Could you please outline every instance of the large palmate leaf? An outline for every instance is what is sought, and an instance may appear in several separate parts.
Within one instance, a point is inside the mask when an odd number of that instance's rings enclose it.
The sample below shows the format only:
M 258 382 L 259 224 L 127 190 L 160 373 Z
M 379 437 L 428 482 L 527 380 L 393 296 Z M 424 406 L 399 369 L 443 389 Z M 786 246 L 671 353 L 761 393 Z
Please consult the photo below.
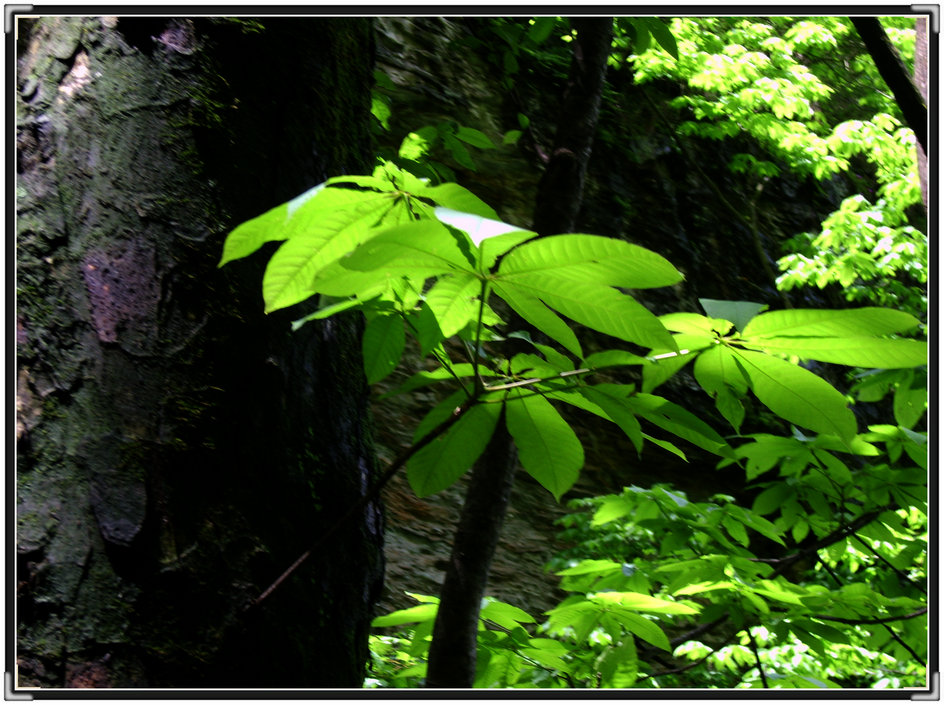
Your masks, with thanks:
M 919 366 L 927 363 L 927 344 L 923 341 L 907 339 L 892 339 L 858 336 L 836 338 L 814 337 L 765 337 L 754 340 L 748 339 L 742 341 L 745 345 L 769 352 L 789 354 L 800 358 L 845 365 L 870 368 L 893 369 Z
M 552 273 L 555 278 L 632 288 L 646 288 L 667 286 L 680 282 L 684 276 L 668 260 L 649 250 L 620 240 L 595 235 L 569 234 L 538 239 L 527 243 L 511 251 L 502 262 L 499 272 L 505 279 L 512 280 L 522 276 Z
M 372 192 L 360 192 L 337 189 L 325 189 L 303 206 L 287 223 L 288 239 L 274 254 L 267 267 L 263 279 L 263 295 L 268 312 L 289 306 L 309 298 L 314 292 L 311 285 L 315 277 L 321 270 L 352 250 L 376 232 L 373 228 L 392 205 L 391 194 Z M 319 210 L 312 215 L 309 208 L 329 195 L 338 193 L 360 194 L 357 199 L 345 202 L 343 207 Z
M 672 337 L 654 315 L 630 296 L 609 287 L 582 281 L 562 279 L 549 273 L 515 275 L 507 281 L 502 274 L 496 282 L 495 292 L 516 308 L 505 294 L 511 293 L 531 299 L 537 298 L 553 309 L 577 322 L 601 332 L 650 348 L 675 349 Z M 520 315 L 529 320 L 525 313 L 519 310 Z M 504 268 L 507 257 L 502 263 L 500 270 Z M 501 289 L 496 285 L 501 281 Z
M 919 321 L 908 313 L 896 310 L 872 307 L 867 308 L 840 310 L 829 310 L 793 309 L 768 312 L 757 316 L 743 329 L 744 336 L 754 338 L 761 336 L 783 337 L 790 336 L 811 336 L 834 337 L 859 336 L 881 336 L 911 330 L 919 325 Z
M 847 441 L 856 434 L 856 421 L 843 395 L 823 379 L 803 368 L 772 356 L 748 350 L 735 350 L 734 354 L 750 380 L 751 389 L 762 403 L 784 419 L 799 426 L 821 433 L 834 434 Z
M 466 410 L 461 417 L 441 436 L 435 439 L 415 454 L 407 463 L 407 474 L 408 480 L 415 493 L 421 497 L 435 493 L 450 486 L 473 465 L 484 450 L 494 431 L 501 409 L 501 404 L 478 404 Z
M 516 391 L 506 404 L 506 421 L 508 429 L 518 449 L 520 461 L 525 470 L 554 495 L 557 500 L 574 484 L 584 461 L 583 448 L 571 427 L 543 396 Z

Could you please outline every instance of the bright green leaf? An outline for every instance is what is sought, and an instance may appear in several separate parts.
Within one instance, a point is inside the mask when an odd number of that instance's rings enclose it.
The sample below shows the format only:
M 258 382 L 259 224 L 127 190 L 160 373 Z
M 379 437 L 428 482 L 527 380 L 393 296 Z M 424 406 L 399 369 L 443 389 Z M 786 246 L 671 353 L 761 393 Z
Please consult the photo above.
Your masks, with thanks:
M 405 344 L 404 323 L 398 315 L 383 315 L 375 317 L 368 322 L 365 328 L 362 340 L 362 347 L 365 372 L 369 385 L 381 380 L 394 370 L 401 359 Z

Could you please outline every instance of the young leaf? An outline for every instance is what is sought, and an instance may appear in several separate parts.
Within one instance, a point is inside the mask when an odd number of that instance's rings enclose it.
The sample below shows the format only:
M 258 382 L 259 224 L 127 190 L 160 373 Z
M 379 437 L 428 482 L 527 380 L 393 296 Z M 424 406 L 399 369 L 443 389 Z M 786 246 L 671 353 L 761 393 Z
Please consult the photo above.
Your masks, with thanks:
M 500 404 L 477 404 L 464 412 L 461 418 L 457 421 L 442 435 L 417 452 L 407 463 L 407 478 L 415 493 L 421 497 L 427 496 L 450 486 L 473 465 L 484 450 L 494 431 L 501 409 Z
M 756 317 L 742 331 L 745 337 L 767 336 L 772 337 L 798 336 L 842 337 L 857 336 L 880 336 L 907 331 L 919 326 L 919 321 L 908 313 L 891 309 L 875 308 L 862 308 L 845 310 L 807 309 L 794 309 L 768 312 Z
M 399 315 L 379 315 L 370 320 L 366 325 L 362 339 L 362 347 L 365 372 L 369 385 L 379 381 L 393 371 L 401 359 L 405 344 L 405 336 L 403 322 Z
M 847 441 L 855 435 L 857 427 L 855 417 L 847 407 L 845 397 L 823 379 L 805 369 L 775 357 L 748 350 L 738 350 L 733 353 L 748 375 L 753 392 L 762 403 L 782 418 L 799 426 L 821 433 L 834 434 Z
M 557 501 L 576 481 L 584 461 L 583 449 L 573 430 L 548 401 L 539 395 L 527 395 L 515 389 L 515 394 L 510 397 L 506 405 L 506 421 L 508 429 L 518 449 L 520 461 L 525 470 L 554 495 Z

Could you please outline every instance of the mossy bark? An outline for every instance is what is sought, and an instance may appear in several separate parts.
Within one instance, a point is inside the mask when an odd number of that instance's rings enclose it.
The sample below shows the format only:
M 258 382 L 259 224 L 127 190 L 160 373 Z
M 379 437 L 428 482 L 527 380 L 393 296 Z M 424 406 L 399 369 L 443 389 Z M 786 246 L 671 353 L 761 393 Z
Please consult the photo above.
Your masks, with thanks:
M 224 236 L 235 224 L 298 194 L 332 174 L 369 169 L 372 46 L 370 21 L 337 19 L 245 20 L 45 17 L 18 21 L 17 334 L 18 338 L 17 549 L 17 685 L 56 687 L 357 687 L 362 682 L 371 604 L 382 579 L 381 516 L 375 505 L 258 610 L 243 611 L 251 600 L 367 487 L 373 468 L 357 319 L 341 319 L 290 333 L 291 314 L 263 317 L 259 291 L 264 256 L 216 269 Z

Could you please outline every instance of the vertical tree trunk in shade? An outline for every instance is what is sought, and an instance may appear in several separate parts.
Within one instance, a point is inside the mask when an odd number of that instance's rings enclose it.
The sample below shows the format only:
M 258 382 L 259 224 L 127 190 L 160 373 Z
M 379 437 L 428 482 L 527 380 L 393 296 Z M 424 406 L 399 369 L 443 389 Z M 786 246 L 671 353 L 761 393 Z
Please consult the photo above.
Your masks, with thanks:
M 478 625 L 481 601 L 485 593 L 489 569 L 507 509 L 517 460 L 515 447 L 502 415 L 493 437 L 473 469 L 444 580 L 429 653 L 426 686 L 432 688 L 472 688 L 475 676 Z M 572 24 L 577 31 L 568 81 L 556 133 L 553 153 L 539 186 L 533 228 L 541 237 L 574 230 L 582 198 L 583 186 L 599 114 L 599 109 L 612 37 L 612 18 L 572 19 Z M 528 326 L 517 315 L 511 329 Z
M 260 288 L 263 256 L 216 269 L 224 236 L 234 225 L 296 195 L 332 174 L 368 169 L 372 36 L 368 20 L 324 19 L 264 20 L 44 17 L 18 20 L 17 337 L 17 686 L 74 687 L 358 687 L 362 682 L 372 598 L 382 579 L 381 516 L 373 506 L 256 611 L 243 608 L 366 489 L 373 467 L 357 319 L 338 319 L 290 333 L 291 314 L 263 317 Z
M 929 82 L 928 17 L 918 17 L 916 21 L 916 29 L 914 63 L 914 82 L 926 104 L 928 104 Z M 920 144 L 917 145 L 918 169 L 922 198 L 926 214 L 928 207 L 928 161 L 925 149 Z

